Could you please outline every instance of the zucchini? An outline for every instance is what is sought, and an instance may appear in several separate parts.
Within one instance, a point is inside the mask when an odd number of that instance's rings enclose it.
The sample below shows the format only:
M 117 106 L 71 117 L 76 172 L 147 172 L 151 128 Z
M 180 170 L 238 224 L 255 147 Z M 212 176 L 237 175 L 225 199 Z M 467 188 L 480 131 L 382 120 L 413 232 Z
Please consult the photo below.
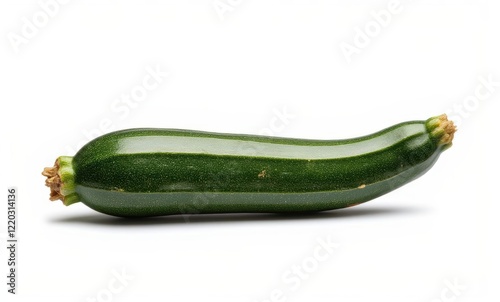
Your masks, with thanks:
M 263 212 L 273 213 L 322 211 L 343 208 L 359 204 L 387 193 L 419 177 L 432 167 L 442 151 L 451 146 L 455 127 L 444 114 L 424 121 L 414 121 L 404 122 L 367 136 L 341 140 L 315 140 L 215 133 L 172 129 L 131 129 L 109 133 L 90 141 L 73 156 L 60 156 L 53 167 L 45 168 L 42 174 L 47 177 L 46 184 L 51 190 L 50 200 L 61 199 L 66 206 L 81 201 L 94 210 L 110 215 L 126 217 L 138 217 L 180 214 Z

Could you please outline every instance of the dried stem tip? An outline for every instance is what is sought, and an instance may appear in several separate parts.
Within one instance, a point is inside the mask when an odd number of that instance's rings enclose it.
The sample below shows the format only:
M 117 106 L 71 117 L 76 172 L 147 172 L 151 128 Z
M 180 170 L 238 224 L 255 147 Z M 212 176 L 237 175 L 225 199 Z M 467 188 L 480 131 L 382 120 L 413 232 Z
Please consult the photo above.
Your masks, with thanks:
M 59 168 L 59 164 L 57 159 L 53 167 L 47 167 L 43 169 L 42 175 L 48 177 L 45 181 L 45 185 L 50 188 L 50 199 L 51 201 L 60 200 L 58 199 L 63 200 L 64 196 L 61 193 L 61 184 L 62 182 L 60 177 L 58 173 Z
M 44 168 L 42 175 L 47 177 L 45 181 L 45 185 L 50 188 L 50 200 L 53 201 L 58 200 L 62 200 L 64 205 L 69 205 L 79 201 L 79 198 L 75 191 L 74 174 L 72 163 L 72 157 L 66 156 L 62 156 L 57 159 L 53 167 L 48 167 Z
M 458 130 L 457 129 L 452 120 L 448 120 L 446 113 L 438 116 L 431 118 L 427 120 L 426 125 L 431 136 L 439 140 L 439 145 L 451 146 L 454 137 L 454 133 Z

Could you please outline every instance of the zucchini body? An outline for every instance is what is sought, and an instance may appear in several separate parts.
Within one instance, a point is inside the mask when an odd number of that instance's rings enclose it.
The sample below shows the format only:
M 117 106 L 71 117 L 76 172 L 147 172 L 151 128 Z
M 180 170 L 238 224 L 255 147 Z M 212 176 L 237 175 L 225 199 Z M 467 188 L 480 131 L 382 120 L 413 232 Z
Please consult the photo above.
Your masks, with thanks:
M 113 132 L 96 138 L 80 149 L 74 157 L 59 157 L 54 168 L 46 168 L 44 176 L 59 180 L 48 184 L 55 192 L 50 199 L 61 199 L 67 205 L 80 201 L 95 210 L 110 215 L 126 217 L 138 217 L 180 214 L 263 212 L 273 213 L 322 211 L 343 208 L 365 202 L 391 191 L 419 177 L 432 167 L 442 151 L 450 147 L 455 127 L 443 115 L 423 121 L 404 122 L 367 136 L 342 140 L 315 140 L 269 137 L 253 135 L 241 135 L 170 129 L 132 129 Z

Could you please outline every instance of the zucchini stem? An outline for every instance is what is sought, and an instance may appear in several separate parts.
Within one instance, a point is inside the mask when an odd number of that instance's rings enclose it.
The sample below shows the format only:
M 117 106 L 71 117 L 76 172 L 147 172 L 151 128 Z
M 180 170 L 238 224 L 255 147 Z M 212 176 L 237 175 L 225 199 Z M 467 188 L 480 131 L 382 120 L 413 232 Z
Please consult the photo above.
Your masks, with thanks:
M 62 200 L 63 204 L 67 206 L 80 201 L 79 197 L 75 191 L 74 174 L 72 163 L 73 157 L 67 156 L 62 156 L 57 158 L 53 167 L 48 167 L 44 168 L 42 175 L 47 177 L 45 185 L 50 188 L 50 201 Z
M 443 146 L 446 148 L 451 147 L 454 136 L 454 134 L 457 130 L 457 129 L 452 120 L 448 120 L 446 113 L 438 116 L 430 118 L 426 121 L 426 126 L 429 132 L 431 137 L 438 140 L 438 144 Z

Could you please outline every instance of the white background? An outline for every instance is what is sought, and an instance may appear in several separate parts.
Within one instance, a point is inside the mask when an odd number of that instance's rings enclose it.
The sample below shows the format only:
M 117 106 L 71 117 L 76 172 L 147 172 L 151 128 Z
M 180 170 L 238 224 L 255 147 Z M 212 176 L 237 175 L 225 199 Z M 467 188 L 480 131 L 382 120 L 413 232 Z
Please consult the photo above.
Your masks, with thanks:
M 484 81 L 500 82 L 499 5 L 493 1 L 351 1 L 301 0 L 95 1 L 41 2 L 27 1 L 2 1 L 0 5 L 0 71 L 2 187 L 1 234 L 5 243 L 7 186 L 18 187 L 18 296 L 6 295 L 7 249 L 0 249 L 2 295 L 13 301 L 228 301 L 499 301 L 499 256 L 498 149 L 494 143 L 498 138 L 499 84 L 485 86 Z M 364 135 L 405 120 L 423 119 L 445 112 L 460 125 L 453 145 L 425 176 L 387 195 L 354 208 L 300 217 L 283 217 L 271 215 L 224 215 L 191 217 L 188 224 L 181 216 L 129 221 L 99 214 L 79 203 L 66 208 L 59 202 L 49 202 L 41 171 L 60 155 L 72 155 L 88 138 L 113 130 L 136 127 L 157 127 L 326 139 Z M 142 100 L 124 104 L 122 96 L 139 91 L 150 68 L 165 73 Z M 336 247 L 319 260 L 314 258 L 321 240 L 334 242 Z M 116 283 L 115 274 L 125 272 L 131 279 Z M 229 5 L 229 11 L 218 11 L 213 4 Z M 348 44 L 357 51 L 347 56 L 343 51 Z M 294 275 L 293 268 L 309 272 Z

